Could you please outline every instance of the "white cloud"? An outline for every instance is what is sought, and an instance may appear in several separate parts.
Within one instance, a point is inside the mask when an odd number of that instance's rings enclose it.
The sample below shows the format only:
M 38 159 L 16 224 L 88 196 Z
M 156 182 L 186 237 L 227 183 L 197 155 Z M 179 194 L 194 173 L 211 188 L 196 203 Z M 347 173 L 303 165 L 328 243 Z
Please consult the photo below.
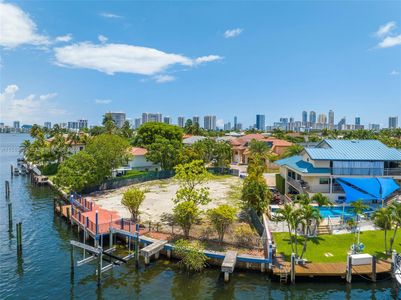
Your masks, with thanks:
M 49 40 L 47 36 L 41 35 L 37 33 L 37 28 L 36 24 L 32 21 L 28 14 L 23 11 L 16 5 L 2 2 L 0 2 L 0 18 L 1 22 L 0 31 L 0 45 L 9 48 L 14 48 L 20 45 L 24 44 L 41 45 L 45 45 L 49 44 Z
M 192 59 L 179 54 L 167 53 L 156 49 L 131 45 L 121 44 L 95 44 L 87 42 L 85 43 L 79 43 L 54 49 L 56 61 L 56 64 L 67 67 L 92 69 L 109 74 L 119 73 L 129 73 L 145 75 L 156 75 L 163 72 L 168 68 L 174 65 L 188 66 L 190 67 L 201 63 L 214 61 L 222 58 L 216 55 L 210 55 Z
M 378 45 L 379 48 L 388 48 L 393 47 L 399 45 L 401 45 L 401 34 L 397 36 L 388 36 L 381 41 Z
M 156 75 L 155 77 L 154 75 L 154 80 L 158 83 L 163 83 L 170 82 L 175 80 L 175 77 L 170 75 Z
M 388 23 L 381 26 L 379 28 L 376 32 L 375 35 L 379 37 L 383 37 L 387 35 L 395 28 L 396 28 L 396 22 L 392 21 L 390 22 L 388 22 Z
M 66 34 L 68 35 L 59 36 L 55 38 L 55 41 L 58 42 L 68 42 L 72 40 L 72 35 L 70 34 Z
M 33 123 L 38 121 L 38 119 L 43 120 L 49 120 L 49 117 L 58 115 L 65 114 L 65 111 L 57 107 L 52 103 L 49 100 L 57 95 L 56 93 L 52 93 L 41 95 L 38 97 L 33 94 L 31 94 L 24 98 L 17 98 L 16 95 L 19 89 L 17 85 L 8 85 L 0 95 L 0 118 L 7 122 L 11 122 L 15 120 L 22 120 L 25 122 L 31 122 Z
M 233 38 L 239 36 L 243 31 L 243 29 L 241 28 L 238 28 L 234 29 L 226 30 L 224 33 L 224 37 L 227 38 Z
M 222 119 L 217 119 L 216 124 L 217 127 L 222 128 L 224 127 L 224 120 Z
M 400 72 L 396 70 L 392 70 L 389 74 L 395 76 L 395 75 L 399 75 L 400 73 Z
M 101 13 L 100 12 L 100 16 L 107 18 L 122 18 L 122 16 L 116 14 L 105 12 Z
M 109 40 L 108 39 L 106 36 L 102 35 L 98 35 L 98 39 L 101 43 L 105 43 Z
M 113 101 L 110 99 L 96 99 L 95 102 L 97 104 L 109 104 Z
M 199 57 L 194 60 L 195 64 L 199 64 L 208 62 L 212 62 L 214 61 L 223 59 L 223 57 L 216 55 L 207 55 L 209 56 L 205 56 Z

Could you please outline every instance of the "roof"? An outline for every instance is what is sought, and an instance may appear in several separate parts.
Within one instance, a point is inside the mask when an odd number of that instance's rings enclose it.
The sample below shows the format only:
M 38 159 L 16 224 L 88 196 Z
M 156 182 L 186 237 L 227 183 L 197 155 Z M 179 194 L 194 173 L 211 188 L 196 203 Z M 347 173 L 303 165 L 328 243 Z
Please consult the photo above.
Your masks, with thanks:
M 324 140 L 318 144 L 315 148 L 305 148 L 304 151 L 314 160 L 336 160 L 377 161 L 401 161 L 401 151 L 387 146 L 378 140 Z
M 201 140 L 203 140 L 207 138 L 204 136 L 193 136 L 183 139 L 183 144 L 193 144 Z
M 330 169 L 328 168 L 318 168 L 314 167 L 311 163 L 304 161 L 301 156 L 297 155 L 275 161 L 275 164 L 282 166 L 287 166 L 293 169 L 302 173 L 308 173 L 317 174 L 315 173 L 321 174 L 330 173 Z
M 131 154 L 135 156 L 137 156 L 146 155 L 148 151 L 146 150 L 148 149 L 137 147 L 132 147 L 130 151 Z

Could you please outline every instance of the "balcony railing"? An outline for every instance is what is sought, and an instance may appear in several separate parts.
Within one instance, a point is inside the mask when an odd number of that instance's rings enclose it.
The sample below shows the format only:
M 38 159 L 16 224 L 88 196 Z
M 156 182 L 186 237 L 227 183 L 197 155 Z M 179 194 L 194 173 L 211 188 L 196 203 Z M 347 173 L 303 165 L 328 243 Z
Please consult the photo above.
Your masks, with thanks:
M 309 185 L 305 182 L 301 180 L 297 180 L 292 178 L 288 176 L 287 175 L 287 179 L 288 183 L 289 183 L 301 193 L 302 193 L 306 192 L 309 188 Z
M 351 175 L 370 176 L 401 176 L 401 168 L 332 168 L 331 170 L 331 174 L 334 175 Z

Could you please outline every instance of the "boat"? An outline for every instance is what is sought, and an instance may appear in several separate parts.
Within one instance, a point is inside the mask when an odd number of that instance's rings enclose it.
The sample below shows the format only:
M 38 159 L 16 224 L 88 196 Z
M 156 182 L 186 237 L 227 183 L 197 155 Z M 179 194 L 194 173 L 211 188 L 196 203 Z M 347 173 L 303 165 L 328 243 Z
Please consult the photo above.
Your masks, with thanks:
M 14 167 L 13 175 L 14 174 L 16 176 L 20 175 L 20 170 L 16 167 Z
M 393 268 L 394 275 L 396 280 L 397 280 L 398 284 L 401 285 L 401 256 L 400 254 L 396 254 L 395 260 L 395 264 Z

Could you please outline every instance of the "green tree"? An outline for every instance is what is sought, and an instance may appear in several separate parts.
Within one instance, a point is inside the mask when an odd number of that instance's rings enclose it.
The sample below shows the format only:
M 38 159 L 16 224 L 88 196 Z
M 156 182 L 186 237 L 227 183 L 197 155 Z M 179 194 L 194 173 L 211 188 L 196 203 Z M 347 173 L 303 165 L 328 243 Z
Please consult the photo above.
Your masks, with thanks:
M 319 207 L 326 206 L 331 206 L 333 205 L 329 198 L 321 193 L 316 193 L 311 197 L 311 201 L 317 203 Z
M 268 206 L 272 196 L 266 183 L 265 179 L 262 175 L 255 173 L 249 173 L 247 177 L 244 180 L 241 198 L 245 206 L 245 207 L 254 209 L 259 215 L 265 212 Z
M 193 144 L 193 149 L 198 153 L 201 158 L 206 164 L 212 161 L 213 159 L 213 152 L 215 147 L 216 141 L 210 138 L 206 138 L 198 141 Z
M 401 225 L 401 203 L 397 202 L 394 201 L 391 205 L 391 207 L 393 214 L 393 218 L 394 228 L 393 235 L 390 240 L 390 247 L 389 251 L 391 254 L 393 247 L 393 246 L 397 232 Z
M 170 140 L 161 137 L 157 137 L 154 143 L 147 146 L 148 153 L 146 154 L 146 158 L 156 164 L 160 164 L 161 168 L 164 170 L 171 170 L 177 165 L 179 161 L 182 144 L 179 140 Z
M 303 206 L 310 205 L 310 204 L 312 200 L 309 196 L 309 195 L 305 193 L 303 194 L 298 194 L 295 196 L 295 200 L 293 200 L 297 203 L 301 204 Z
M 24 140 L 21 144 L 19 148 L 19 152 L 25 157 L 27 154 L 29 150 L 29 148 L 31 145 L 31 144 L 30 140 Z
M 129 121 L 125 121 L 120 131 L 121 136 L 127 139 L 129 139 L 133 137 L 133 131 L 130 125 Z
M 375 211 L 373 215 L 373 220 L 374 218 L 375 225 L 384 230 L 384 247 L 386 255 L 388 255 L 389 254 L 387 246 L 387 231 L 391 229 L 393 220 L 393 216 L 392 209 L 391 207 L 384 207 L 386 208 L 381 208 Z
M 213 151 L 213 159 L 212 161 L 214 166 L 220 168 L 222 171 L 224 168 L 228 168 L 231 162 L 232 153 L 231 146 L 228 142 L 224 141 L 219 141 L 215 143 Z
M 207 171 L 202 160 L 194 160 L 189 163 L 185 164 L 180 164 L 175 167 L 175 176 L 174 178 L 180 182 L 180 186 L 183 187 L 190 189 L 188 190 L 193 190 L 201 185 L 206 183 L 210 179 L 210 175 Z
M 179 225 L 182 229 L 185 237 L 188 238 L 192 225 L 198 221 L 201 213 L 199 209 L 197 204 L 193 201 L 185 201 L 183 202 L 177 203 L 173 209 L 173 216 L 175 223 Z
M 206 267 L 207 258 L 204 252 L 204 248 L 202 244 L 197 241 L 191 242 L 181 239 L 176 241 L 174 245 L 174 250 L 181 258 L 180 264 L 183 264 L 186 269 L 190 271 L 194 271 L 198 272 L 202 270 Z
M 351 205 L 353 211 L 357 218 L 357 223 L 359 223 L 359 215 L 361 215 L 364 211 L 366 209 L 369 207 L 368 205 L 364 204 L 362 200 L 356 200 L 358 201 L 354 201 Z
M 139 214 L 139 208 L 145 198 L 145 193 L 141 190 L 139 188 L 133 187 L 124 192 L 121 203 L 128 209 L 131 214 L 131 219 L 135 222 L 139 221 L 138 220 Z
M 283 157 L 289 157 L 293 156 L 298 155 L 303 151 L 304 147 L 298 144 L 294 144 L 289 147 L 288 147 L 286 151 L 284 152 Z
M 235 208 L 225 204 L 224 204 L 212 209 L 209 209 L 207 213 L 208 217 L 214 228 L 217 232 L 219 241 L 222 242 L 224 238 L 224 235 L 229 227 L 234 222 L 236 215 L 236 210 Z
M 174 141 L 182 142 L 183 132 L 182 128 L 177 126 L 163 123 L 153 122 L 148 122 L 141 125 L 137 131 L 137 135 L 136 135 L 134 143 L 138 146 L 146 147 L 156 142 L 157 138 L 162 138 L 166 139 L 171 142 Z
M 301 215 L 302 222 L 305 228 L 304 235 L 304 242 L 303 249 L 301 253 L 300 258 L 302 259 L 304 254 L 305 254 L 307 248 L 307 244 L 310 239 L 310 236 L 312 232 L 311 228 L 314 223 L 315 227 L 315 230 L 319 224 L 321 220 L 321 216 L 318 209 L 315 208 L 310 205 L 304 205 L 301 209 L 300 215 Z
M 126 164 L 130 156 L 128 150 L 130 146 L 128 142 L 124 139 L 116 135 L 111 134 L 102 134 L 95 137 L 89 141 L 86 147 L 85 151 L 89 154 L 95 159 L 96 163 L 96 175 L 103 180 L 105 177 L 111 176 L 112 170 L 122 165 Z
M 83 151 L 71 156 L 60 164 L 57 174 L 54 179 L 54 183 L 58 186 L 65 190 L 69 192 L 74 191 L 80 192 L 86 187 L 95 184 L 99 181 L 99 177 L 96 173 L 96 162 L 94 158 L 89 154 L 84 151 Z
M 108 122 L 110 121 L 114 122 L 112 116 L 112 114 L 111 113 L 107 113 L 104 115 L 103 116 L 102 124 L 104 125 Z
M 257 139 L 252 139 L 249 143 L 249 148 L 248 146 L 249 151 L 253 154 L 259 154 L 261 157 L 266 158 L 271 148 L 270 148 L 266 142 L 255 140 Z

